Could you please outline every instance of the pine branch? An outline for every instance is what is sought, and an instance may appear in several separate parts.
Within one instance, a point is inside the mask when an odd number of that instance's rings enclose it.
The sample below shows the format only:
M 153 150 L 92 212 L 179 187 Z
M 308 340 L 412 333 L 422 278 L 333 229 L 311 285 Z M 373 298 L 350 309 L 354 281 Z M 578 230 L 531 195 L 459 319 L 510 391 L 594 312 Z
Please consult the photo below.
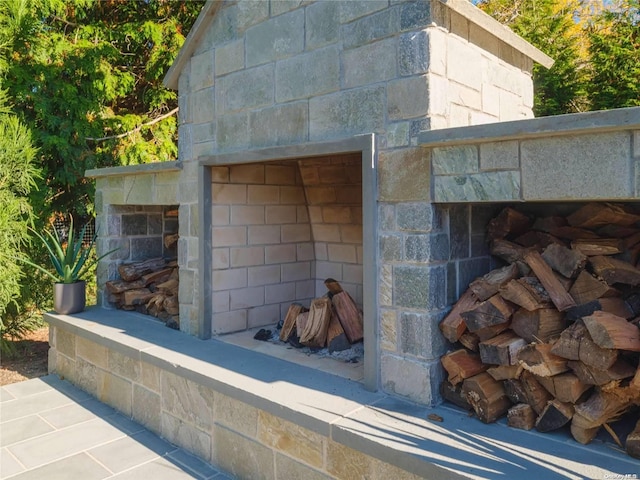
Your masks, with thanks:
M 172 110 L 154 119 L 140 125 L 129 131 L 115 135 L 108 136 L 102 137 L 86 137 L 85 140 L 88 141 L 99 142 L 108 140 L 124 138 L 138 132 L 144 128 L 150 126 L 163 120 L 164 119 L 169 117 L 178 112 L 179 108 L 177 107 Z

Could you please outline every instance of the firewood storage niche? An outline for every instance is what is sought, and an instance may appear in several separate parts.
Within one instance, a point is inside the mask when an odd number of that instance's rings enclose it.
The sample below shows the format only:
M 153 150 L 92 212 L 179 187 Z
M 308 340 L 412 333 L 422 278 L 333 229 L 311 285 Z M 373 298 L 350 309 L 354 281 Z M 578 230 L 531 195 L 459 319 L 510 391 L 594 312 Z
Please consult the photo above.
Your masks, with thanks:
M 637 267 L 640 253 L 640 209 L 637 203 L 534 204 L 486 206 L 448 206 L 448 211 L 477 211 L 476 220 L 489 217 L 485 233 L 489 273 L 469 276 L 458 283 L 459 291 L 453 306 L 440 324 L 440 331 L 452 346 L 441 359 L 447 377 L 441 385 L 442 396 L 448 401 L 474 412 L 482 422 L 491 423 L 504 416 L 511 427 L 544 432 L 565 429 L 578 442 L 586 444 L 598 436 L 626 448 L 630 455 L 640 458 L 640 425 L 637 406 L 640 402 L 640 375 L 638 369 L 640 346 L 640 271 Z
M 361 379 L 362 372 L 355 373 L 362 362 L 363 248 L 362 183 L 362 161 L 360 153 L 265 162 L 211 167 L 212 301 L 212 334 L 223 340 L 279 356 L 289 353 L 282 345 L 276 346 L 280 337 L 285 343 L 290 333 L 299 338 L 303 326 L 299 323 L 304 317 L 317 319 L 317 323 L 303 343 L 315 350 L 324 347 L 335 338 L 333 350 L 351 349 L 347 359 L 355 364 L 350 366 L 348 378 Z M 334 317 L 340 300 L 346 300 L 349 319 L 343 314 L 344 330 Z M 255 334 L 261 331 L 275 341 L 270 345 L 254 339 Z M 326 367 L 333 373 L 340 374 L 341 366 Z M 287 317 L 286 335 L 279 330 Z M 296 317 L 302 314 L 296 329 Z M 361 346 L 353 350 L 352 344 Z

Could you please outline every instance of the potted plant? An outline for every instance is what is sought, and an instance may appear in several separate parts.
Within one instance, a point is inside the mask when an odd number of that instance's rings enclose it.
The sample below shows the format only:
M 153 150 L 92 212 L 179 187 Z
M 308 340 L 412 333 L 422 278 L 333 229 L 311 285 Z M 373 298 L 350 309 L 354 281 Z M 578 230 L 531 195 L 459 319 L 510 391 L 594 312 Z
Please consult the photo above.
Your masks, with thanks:
M 90 259 L 91 251 L 98 235 L 94 234 L 90 242 L 83 242 L 87 225 L 84 226 L 76 239 L 74 230 L 73 217 L 71 217 L 68 236 L 65 240 L 55 228 L 52 234 L 49 230 L 41 234 L 33 230 L 32 231 L 42 242 L 48 253 L 53 267 L 53 271 L 45 268 L 27 259 L 21 260 L 54 279 L 54 310 L 60 314 L 73 314 L 84 310 L 86 303 L 86 283 L 82 278 L 94 264 L 116 250 L 112 250 L 95 259 Z

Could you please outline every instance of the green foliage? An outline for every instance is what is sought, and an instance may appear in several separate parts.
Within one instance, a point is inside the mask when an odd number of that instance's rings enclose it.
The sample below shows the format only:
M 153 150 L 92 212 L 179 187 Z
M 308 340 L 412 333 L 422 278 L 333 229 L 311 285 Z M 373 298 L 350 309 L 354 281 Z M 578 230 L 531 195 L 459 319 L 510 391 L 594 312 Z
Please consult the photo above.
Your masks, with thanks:
M 588 90 L 591 104 L 594 109 L 606 109 L 624 107 L 640 106 L 640 1 L 636 0 L 624 1 L 619 8 L 602 12 L 597 18 L 589 32 L 590 45 L 589 50 L 591 61 L 590 75 L 592 79 Z

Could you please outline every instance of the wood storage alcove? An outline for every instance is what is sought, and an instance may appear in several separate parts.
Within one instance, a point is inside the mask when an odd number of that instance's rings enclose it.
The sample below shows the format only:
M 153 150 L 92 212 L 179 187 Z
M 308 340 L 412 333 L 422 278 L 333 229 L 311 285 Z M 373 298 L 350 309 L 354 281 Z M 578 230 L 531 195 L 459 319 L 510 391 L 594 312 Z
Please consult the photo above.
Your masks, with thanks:
M 440 386 L 445 399 L 470 410 L 482 421 L 488 423 L 505 416 L 510 426 L 527 430 L 535 428 L 541 433 L 566 428 L 577 442 L 586 444 L 603 433 L 634 457 L 640 457 L 640 424 L 638 410 L 640 403 L 640 373 L 638 369 L 640 344 L 640 208 L 631 204 L 592 203 L 576 207 L 567 215 L 530 215 L 511 207 L 504 208 L 487 226 L 491 254 L 502 265 L 474 280 L 440 324 L 441 332 L 455 347 L 440 360 L 449 377 Z

